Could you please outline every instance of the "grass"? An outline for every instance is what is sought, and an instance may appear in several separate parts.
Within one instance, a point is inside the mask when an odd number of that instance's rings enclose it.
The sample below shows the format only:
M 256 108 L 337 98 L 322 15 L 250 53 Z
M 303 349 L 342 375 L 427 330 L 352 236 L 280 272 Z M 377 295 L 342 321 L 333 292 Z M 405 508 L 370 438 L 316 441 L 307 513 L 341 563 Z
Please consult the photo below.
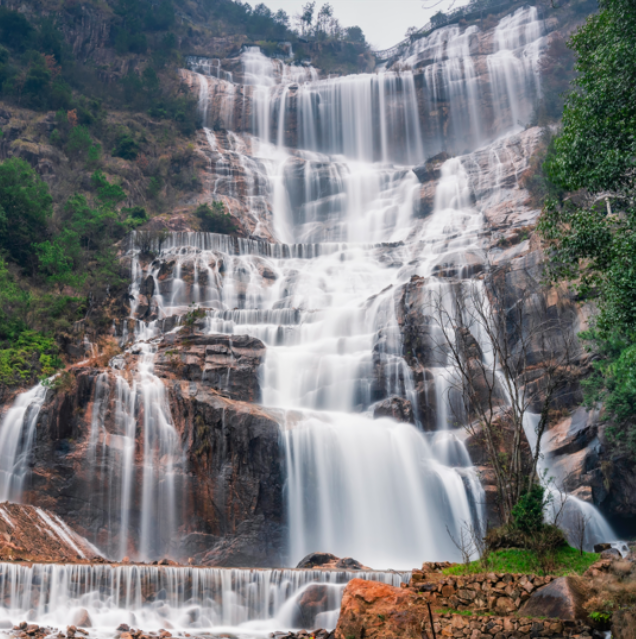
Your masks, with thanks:
M 444 570 L 442 574 L 451 575 L 475 574 L 486 572 L 527 574 L 532 573 L 538 574 L 544 571 L 535 551 L 523 549 L 506 549 L 491 552 L 486 563 L 479 560 L 466 564 L 458 564 Z M 551 562 L 552 567 L 546 573 L 559 576 L 570 574 L 581 574 L 600 558 L 600 554 L 584 552 L 582 556 L 579 551 L 571 547 L 564 547 L 554 551 Z

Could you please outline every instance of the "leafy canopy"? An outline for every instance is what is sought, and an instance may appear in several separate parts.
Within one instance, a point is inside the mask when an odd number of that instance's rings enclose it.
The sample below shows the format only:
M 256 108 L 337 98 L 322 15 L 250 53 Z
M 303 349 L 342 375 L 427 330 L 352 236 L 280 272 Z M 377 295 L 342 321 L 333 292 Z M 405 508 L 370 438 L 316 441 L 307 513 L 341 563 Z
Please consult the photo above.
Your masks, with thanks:
M 595 374 L 587 383 L 587 402 L 604 400 L 611 423 L 608 431 L 615 441 L 636 456 L 636 387 L 634 376 L 636 333 L 636 16 L 632 0 L 600 0 L 600 13 L 588 18 L 586 23 L 572 38 L 570 44 L 577 54 L 575 69 L 579 72 L 565 105 L 562 131 L 551 146 L 543 170 L 562 194 L 547 201 L 540 228 L 552 247 L 548 268 L 553 278 L 574 280 L 581 296 L 596 299 L 600 311 L 592 330 L 585 334 L 600 355 Z

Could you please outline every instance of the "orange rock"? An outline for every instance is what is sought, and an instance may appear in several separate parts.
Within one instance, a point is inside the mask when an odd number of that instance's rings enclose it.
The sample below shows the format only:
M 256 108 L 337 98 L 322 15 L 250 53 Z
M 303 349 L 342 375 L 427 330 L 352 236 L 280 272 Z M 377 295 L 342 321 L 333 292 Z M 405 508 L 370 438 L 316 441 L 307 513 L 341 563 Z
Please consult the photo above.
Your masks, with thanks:
M 366 639 L 381 639 L 392 636 L 404 639 L 421 639 L 422 635 L 421 624 L 428 612 L 424 600 L 411 590 L 396 588 L 382 583 L 358 579 L 353 579 L 348 584 L 343 595 L 340 616 L 336 630 L 336 639 L 358 638 L 363 634 Z

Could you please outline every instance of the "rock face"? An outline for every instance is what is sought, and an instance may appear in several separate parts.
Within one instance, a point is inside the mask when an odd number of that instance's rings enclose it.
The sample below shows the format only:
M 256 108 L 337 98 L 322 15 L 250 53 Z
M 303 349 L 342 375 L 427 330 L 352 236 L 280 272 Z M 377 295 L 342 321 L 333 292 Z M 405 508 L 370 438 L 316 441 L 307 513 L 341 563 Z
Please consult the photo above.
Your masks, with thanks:
M 0 505 L 0 560 L 39 562 L 56 562 L 60 563 L 102 559 L 92 545 L 71 530 L 66 523 L 53 513 L 28 505 L 4 503 Z
M 282 467 L 278 420 L 274 415 L 250 403 L 237 401 L 211 387 L 216 378 L 212 375 L 201 381 L 175 380 L 170 362 L 162 364 L 174 426 L 186 455 L 174 469 L 176 486 L 183 489 L 179 504 L 183 544 L 177 556 L 182 560 L 194 557 L 197 563 L 206 565 L 261 566 L 280 564 L 282 519 Z M 72 387 L 51 394 L 40 411 L 33 454 L 34 463 L 26 489 L 25 500 L 61 515 L 74 529 L 116 555 L 121 540 L 107 531 L 119 530 L 122 512 L 110 506 L 121 487 L 123 467 L 120 462 L 121 383 L 115 371 L 81 367 L 75 370 Z M 207 338 L 192 347 L 197 353 L 184 357 L 194 378 L 205 368 L 203 350 L 220 346 L 216 340 Z M 253 373 L 235 377 L 245 383 L 241 391 L 256 397 L 258 390 Z M 142 497 L 140 485 L 133 492 L 133 508 L 140 508 Z M 139 438 L 135 458 L 140 462 L 143 451 L 143 438 Z M 132 528 L 139 531 L 140 521 L 132 520 Z M 96 423 L 100 425 L 98 436 L 92 436 Z M 244 363 L 243 356 L 239 354 L 236 359 Z M 95 460 L 86 465 L 86 458 Z
M 560 577 L 533 593 L 530 598 L 520 609 L 519 614 L 527 617 L 537 616 L 554 617 L 569 621 L 580 619 L 587 619 L 587 614 L 583 607 L 585 599 L 584 588 L 580 580 L 573 577 Z
M 265 353 L 265 346 L 260 340 L 246 335 L 192 335 L 168 334 L 162 341 L 156 361 L 155 374 L 164 377 L 171 377 L 200 383 L 205 387 L 221 391 L 233 398 L 252 403 L 260 402 L 259 368 Z

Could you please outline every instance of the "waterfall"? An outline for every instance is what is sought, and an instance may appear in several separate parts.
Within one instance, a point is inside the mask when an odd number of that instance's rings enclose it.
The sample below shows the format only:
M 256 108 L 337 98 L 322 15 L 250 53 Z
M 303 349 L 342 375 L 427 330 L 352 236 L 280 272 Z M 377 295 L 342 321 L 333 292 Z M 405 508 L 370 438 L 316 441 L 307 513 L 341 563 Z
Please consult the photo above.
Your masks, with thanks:
M 419 312 L 434 295 L 448 296 L 457 280 L 472 281 L 484 267 L 493 226 L 486 218 L 500 216 L 502 226 L 531 224 L 536 219 L 519 184 L 539 135 L 525 130 L 540 91 L 539 60 L 544 45 L 543 26 L 534 7 L 525 7 L 502 19 L 489 36 L 475 27 L 448 26 L 416 41 L 391 67 L 357 75 L 323 78 L 311 66 L 296 67 L 265 57 L 256 46 L 245 49 L 227 72 L 218 60 L 192 57 L 183 76 L 199 96 L 200 140 L 209 169 L 202 193 L 208 201 L 221 200 L 250 237 L 191 232 L 131 235 L 122 251 L 131 265 L 131 313 L 118 336 L 123 350 L 97 378 L 85 440 L 89 474 L 86 525 L 96 543 L 108 557 L 153 560 L 170 554 L 181 558 L 189 469 L 163 379 L 154 371 L 159 343 L 166 333 L 182 331 L 185 317 L 194 307 L 204 311 L 195 328 L 208 334 L 249 335 L 262 340 L 267 350 L 259 372 L 261 402 L 279 422 L 287 531 L 284 554 L 289 567 L 314 550 L 349 556 L 375 568 L 408 570 L 426 560 L 451 560 L 460 558 L 451 538 L 466 524 L 485 530 L 485 494 L 467 449 L 452 365 L 435 349 L 436 331 Z M 69 615 L 81 608 L 88 610 L 96 628 L 112 629 L 122 622 L 147 630 L 170 626 L 186 629 L 239 628 L 243 637 L 301 625 L 296 615 L 306 589 L 324 585 L 324 602 L 312 623 L 333 628 L 344 583 L 355 576 L 399 585 L 407 573 L 173 568 L 153 566 L 1 566 L 0 571 L 0 614 L 15 620 L 26 614 L 42 623 L 67 625 Z M 39 386 L 19 396 L 0 424 L 0 498 L 20 499 L 44 388 Z M 385 402 L 410 401 L 414 423 L 399 422 L 377 411 Z M 413 349 L 411 337 L 424 345 Z
M 35 428 L 40 409 L 45 401 L 47 390 L 46 386 L 41 383 L 26 392 L 19 394 L 0 422 L 0 502 L 8 501 L 21 502 L 25 479 L 29 466 L 29 460 L 35 436 Z
M 114 628 L 123 623 L 150 632 L 166 627 L 193 634 L 236 631 L 240 636 L 265 637 L 272 631 L 300 626 L 298 602 L 309 587 L 323 586 L 329 593 L 321 605 L 312 607 L 312 617 L 318 625 L 334 627 L 333 618 L 337 617 L 344 584 L 354 577 L 379 581 L 396 586 L 410 580 L 410 573 L 295 570 L 254 570 L 141 566 L 16 564 L 0 563 L 0 625 L 8 619 L 13 623 L 26 618 L 36 619 L 39 624 L 65 628 L 81 609 L 88 613 L 91 624 L 90 635 L 111 636 Z

